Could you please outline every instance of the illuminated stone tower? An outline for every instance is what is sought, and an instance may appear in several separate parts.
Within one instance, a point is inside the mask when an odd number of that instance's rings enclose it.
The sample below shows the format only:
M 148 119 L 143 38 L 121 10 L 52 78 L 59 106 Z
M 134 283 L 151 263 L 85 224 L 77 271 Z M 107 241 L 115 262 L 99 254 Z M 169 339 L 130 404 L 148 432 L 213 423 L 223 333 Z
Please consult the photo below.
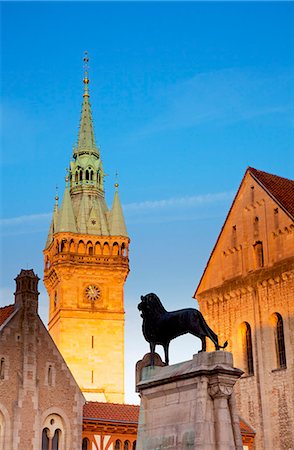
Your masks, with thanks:
M 44 282 L 50 298 L 49 317 L 49 331 L 78 383 L 87 400 L 105 401 L 122 403 L 124 399 L 124 284 L 129 271 L 128 248 L 129 242 L 118 193 L 118 184 L 116 184 L 112 208 L 108 210 L 104 195 L 104 173 L 99 149 L 95 143 L 88 89 L 88 58 L 86 53 L 84 60 L 85 68 L 83 101 L 77 145 L 74 148 L 62 203 L 59 208 L 57 197 L 44 254 Z

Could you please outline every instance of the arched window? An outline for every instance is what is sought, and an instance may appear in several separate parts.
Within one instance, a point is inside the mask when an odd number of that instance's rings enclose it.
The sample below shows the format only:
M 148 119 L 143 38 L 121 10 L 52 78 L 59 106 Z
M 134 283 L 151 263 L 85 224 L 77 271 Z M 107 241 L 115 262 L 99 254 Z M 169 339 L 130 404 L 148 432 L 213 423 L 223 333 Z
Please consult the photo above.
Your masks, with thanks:
M 75 176 L 75 181 L 77 184 L 78 180 L 78 171 L 76 171 Z
M 82 450 L 90 450 L 90 444 L 89 439 L 85 438 L 84 438 L 82 442 Z
M 127 439 L 124 443 L 124 450 L 131 450 L 130 447 L 130 441 L 128 440 Z
M 252 341 L 251 328 L 249 324 L 250 323 L 244 322 L 240 325 L 240 332 L 242 351 L 243 358 L 242 367 L 246 375 L 254 375 L 253 354 Z
M 64 238 L 61 242 L 61 252 L 62 252 L 66 250 L 66 246 L 67 242 Z
M 44 422 L 42 429 L 42 450 L 64 450 L 64 432 L 63 421 L 61 417 L 56 414 L 50 414 Z
M 247 322 L 246 325 L 246 347 L 247 367 L 247 372 L 249 375 L 253 375 L 254 371 L 253 364 L 253 358 L 252 345 L 251 328 L 249 324 Z
M 44 428 L 42 432 L 42 450 L 49 450 L 49 430 L 48 428 Z
M 254 245 L 253 247 L 254 247 L 255 265 L 256 268 L 260 268 L 264 266 L 264 258 L 263 249 L 263 245 L 261 241 L 257 241 Z
M 112 255 L 114 256 L 118 256 L 119 254 L 119 246 L 117 242 L 116 241 L 113 245 L 112 251 Z
M 90 180 L 93 181 L 93 178 L 94 174 L 93 170 L 90 170 Z
M 78 253 L 81 254 L 85 253 L 85 246 L 83 241 L 79 241 L 78 248 Z
M 122 450 L 121 443 L 121 441 L 120 440 L 116 440 L 115 443 L 115 445 L 114 450 Z
M 286 354 L 285 350 L 284 333 L 283 321 L 282 316 L 278 313 L 276 313 L 272 316 L 274 317 L 275 325 L 275 345 L 276 351 L 277 367 L 280 368 L 286 368 Z
M 71 240 L 70 243 L 69 247 L 69 251 L 70 253 L 74 253 L 75 251 L 75 244 L 73 240 Z
M 81 169 L 79 172 L 79 179 L 81 182 L 83 178 L 83 174 Z
M 89 255 L 93 255 L 93 247 L 89 247 L 88 249 L 88 253 Z
M 2 379 L 3 380 L 5 376 L 5 361 L 4 357 L 2 357 L 0 363 L 0 379 Z
M 60 446 L 60 439 L 61 431 L 60 429 L 56 429 L 54 433 L 54 435 L 52 441 L 52 450 L 59 450 Z
M 90 171 L 86 170 L 85 175 L 86 180 L 89 180 L 89 172 Z
M 5 450 L 4 446 L 5 428 L 5 422 L 3 414 L 2 414 L 0 410 L 0 450 Z
M 105 241 L 103 248 L 103 255 L 109 255 L 110 253 L 109 244 L 106 242 Z
M 95 255 L 101 255 L 102 253 L 101 245 L 100 242 L 96 242 L 95 247 Z
M 50 364 L 48 367 L 48 375 L 47 373 L 48 381 L 48 385 L 51 386 L 52 386 L 53 380 L 52 366 Z
M 121 247 L 121 252 L 123 257 L 127 256 L 127 252 L 124 242 Z
M 136 441 L 134 441 L 132 445 L 132 450 L 136 450 Z

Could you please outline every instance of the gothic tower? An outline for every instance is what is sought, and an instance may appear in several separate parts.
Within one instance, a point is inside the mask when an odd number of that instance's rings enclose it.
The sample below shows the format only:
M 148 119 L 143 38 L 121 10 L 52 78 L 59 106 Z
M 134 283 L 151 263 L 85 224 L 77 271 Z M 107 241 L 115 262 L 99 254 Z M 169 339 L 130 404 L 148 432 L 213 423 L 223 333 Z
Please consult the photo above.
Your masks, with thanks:
M 104 194 L 104 173 L 99 149 L 95 141 L 89 98 L 88 57 L 84 57 L 85 67 L 83 101 L 77 145 L 74 148 L 62 203 L 59 208 L 57 197 L 44 254 L 44 282 L 50 298 L 49 315 L 49 331 L 79 385 L 87 400 L 104 401 L 123 403 L 124 399 L 124 286 L 129 270 L 128 250 L 129 241 L 118 193 L 118 184 L 116 184 L 112 209 L 108 209 Z

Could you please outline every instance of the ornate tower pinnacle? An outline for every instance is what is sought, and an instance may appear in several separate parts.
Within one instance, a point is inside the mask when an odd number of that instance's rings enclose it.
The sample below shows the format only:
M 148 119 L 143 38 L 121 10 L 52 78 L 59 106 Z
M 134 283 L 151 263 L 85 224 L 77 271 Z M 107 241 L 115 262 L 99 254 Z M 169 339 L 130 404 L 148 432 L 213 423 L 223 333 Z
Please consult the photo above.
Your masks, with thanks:
M 128 251 L 129 241 L 119 197 L 117 179 L 112 209 L 108 208 L 104 195 L 104 174 L 99 149 L 95 142 L 91 111 L 89 100 L 88 53 L 84 55 L 83 100 L 78 139 L 66 178 L 64 194 L 60 206 L 56 203 L 44 253 L 44 281 L 50 298 L 49 319 L 49 331 L 87 399 L 99 401 L 123 402 L 124 398 L 124 284 L 129 271 Z M 76 341 L 77 332 L 81 333 Z
M 89 60 L 88 53 L 89 52 L 85 51 L 85 55 L 83 59 L 84 63 L 84 80 L 83 78 L 84 86 L 84 97 L 89 97 L 88 87 L 89 81 L 88 74 L 89 66 L 88 64 Z

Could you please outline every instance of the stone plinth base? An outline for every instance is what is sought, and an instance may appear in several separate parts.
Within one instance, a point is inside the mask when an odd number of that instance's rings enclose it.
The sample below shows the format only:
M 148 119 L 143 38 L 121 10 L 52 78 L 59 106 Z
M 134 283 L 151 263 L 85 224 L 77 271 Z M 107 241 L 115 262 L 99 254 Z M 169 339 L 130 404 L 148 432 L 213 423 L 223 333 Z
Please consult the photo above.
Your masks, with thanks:
M 241 370 L 234 368 L 232 354 L 228 352 L 218 351 L 210 353 L 203 352 L 193 356 L 193 360 L 170 366 L 158 367 L 146 366 L 147 355 L 137 365 L 137 389 L 141 396 L 141 400 L 137 444 L 137 450 L 157 450 L 161 449 L 180 450 L 242 450 L 242 442 L 239 423 L 239 418 L 234 401 L 233 386 L 242 374 Z

